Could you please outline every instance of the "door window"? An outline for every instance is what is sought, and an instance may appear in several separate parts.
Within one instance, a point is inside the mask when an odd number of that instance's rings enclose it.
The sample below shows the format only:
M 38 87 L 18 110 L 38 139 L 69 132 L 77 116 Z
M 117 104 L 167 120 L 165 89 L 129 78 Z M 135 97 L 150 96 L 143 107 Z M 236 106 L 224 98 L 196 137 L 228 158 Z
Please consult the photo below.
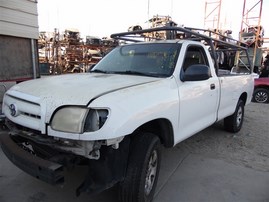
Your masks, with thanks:
M 195 64 L 201 64 L 209 66 L 209 65 L 205 52 L 203 48 L 198 46 L 190 46 L 189 48 L 188 46 L 186 53 L 182 68 L 184 73 L 188 67 Z

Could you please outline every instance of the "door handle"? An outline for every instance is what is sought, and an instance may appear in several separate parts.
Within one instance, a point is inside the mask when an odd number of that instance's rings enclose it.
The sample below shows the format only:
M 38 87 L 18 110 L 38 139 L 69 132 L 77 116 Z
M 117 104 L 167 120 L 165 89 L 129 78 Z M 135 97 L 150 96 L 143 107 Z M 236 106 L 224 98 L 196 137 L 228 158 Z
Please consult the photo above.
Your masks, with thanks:
M 210 84 L 210 89 L 213 90 L 215 89 L 215 84 Z

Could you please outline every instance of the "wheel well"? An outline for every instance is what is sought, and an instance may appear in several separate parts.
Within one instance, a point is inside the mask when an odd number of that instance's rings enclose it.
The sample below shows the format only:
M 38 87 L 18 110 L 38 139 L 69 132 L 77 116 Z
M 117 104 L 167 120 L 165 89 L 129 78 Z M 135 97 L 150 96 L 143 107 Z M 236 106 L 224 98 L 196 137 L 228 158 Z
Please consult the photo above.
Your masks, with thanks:
M 267 85 L 258 85 L 260 86 L 255 86 L 254 90 L 258 89 L 259 88 L 263 88 L 269 90 L 269 86 Z
M 166 119 L 155 119 L 144 124 L 137 129 L 135 129 L 137 130 L 133 133 L 136 134 L 142 131 L 144 132 L 148 132 L 152 133 L 156 135 L 160 138 L 161 143 L 166 147 L 173 147 L 174 143 L 174 138 L 173 129 L 172 125 L 170 121 Z
M 240 96 L 239 100 L 242 100 L 244 103 L 245 106 L 247 99 L 247 93 L 245 92 Z

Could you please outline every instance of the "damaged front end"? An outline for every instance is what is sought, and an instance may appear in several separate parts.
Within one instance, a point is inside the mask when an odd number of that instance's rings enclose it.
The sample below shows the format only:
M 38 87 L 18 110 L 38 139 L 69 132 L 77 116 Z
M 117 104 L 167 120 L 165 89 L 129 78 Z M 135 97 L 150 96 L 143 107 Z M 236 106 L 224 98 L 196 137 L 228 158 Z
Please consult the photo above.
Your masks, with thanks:
M 77 188 L 76 193 L 78 195 L 82 192 L 87 192 L 91 194 L 100 192 L 113 186 L 118 182 L 123 180 L 126 171 L 129 149 L 129 137 L 125 137 L 120 143 L 114 144 L 107 140 L 99 141 L 88 141 L 72 140 L 52 137 L 42 134 L 42 135 L 37 131 L 26 129 L 7 120 L 6 125 L 10 129 L 0 136 L 1 146 L 3 151 L 10 160 L 17 166 L 30 175 L 41 180 L 54 185 L 64 183 L 64 177 L 63 172 L 64 168 L 72 169 L 77 165 L 84 165 L 88 167 L 88 171 L 82 184 Z

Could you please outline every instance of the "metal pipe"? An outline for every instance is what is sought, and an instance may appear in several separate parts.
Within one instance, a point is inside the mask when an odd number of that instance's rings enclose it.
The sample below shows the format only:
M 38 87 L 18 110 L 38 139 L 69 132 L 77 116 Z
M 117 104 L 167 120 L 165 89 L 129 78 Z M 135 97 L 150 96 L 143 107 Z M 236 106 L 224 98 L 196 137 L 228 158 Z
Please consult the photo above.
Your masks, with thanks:
M 37 68 L 36 65 L 36 60 L 37 62 L 36 58 L 35 39 L 31 39 L 31 47 L 32 61 L 33 74 L 33 78 L 35 79 L 37 78 L 37 74 L 36 69 Z
M 257 52 L 258 44 L 258 40 L 262 40 L 260 38 L 261 27 L 260 25 L 261 19 L 262 9 L 263 1 L 261 0 L 260 1 L 259 0 L 255 6 L 259 5 L 257 4 L 260 3 L 259 17 L 258 20 L 258 29 L 256 33 L 255 44 L 253 59 L 253 68 L 255 65 L 256 56 Z

